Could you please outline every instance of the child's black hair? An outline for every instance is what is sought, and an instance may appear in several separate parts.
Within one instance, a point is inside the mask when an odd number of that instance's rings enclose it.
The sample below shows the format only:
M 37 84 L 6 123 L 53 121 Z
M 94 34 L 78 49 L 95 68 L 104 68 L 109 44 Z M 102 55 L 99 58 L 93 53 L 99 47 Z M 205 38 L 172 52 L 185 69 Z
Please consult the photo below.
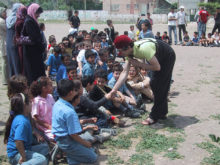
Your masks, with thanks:
M 75 44 L 76 43 L 84 42 L 82 41 L 84 40 L 83 36 L 79 35 L 80 36 L 76 36 Z
M 9 99 L 13 97 L 15 94 L 20 93 L 24 93 L 24 92 L 28 87 L 28 83 L 26 77 L 22 75 L 13 75 L 10 79 L 8 83 L 8 89 L 7 94 Z
M 96 53 L 95 55 L 95 51 L 94 53 L 91 49 L 89 49 L 85 51 L 85 58 L 88 59 L 90 57 L 94 56 L 95 58 Z
M 56 39 L 54 35 L 49 36 L 49 40 L 48 38 L 50 44 L 55 41 L 56 41 Z
M 81 78 L 82 85 L 85 89 L 88 84 L 93 84 L 94 82 L 94 77 L 92 76 L 83 76 L 82 80 Z
M 73 81 L 72 81 L 68 79 L 62 79 L 58 82 L 57 89 L 58 93 L 60 97 L 65 97 L 70 93 L 68 92 L 73 91 L 74 87 L 74 85 Z
M 165 34 L 167 34 L 167 31 L 164 31 Z
M 57 45 L 55 46 L 53 52 L 54 50 L 54 53 L 60 54 L 61 53 L 61 49 L 60 46 Z
M 113 61 L 114 62 L 115 61 L 114 57 L 110 56 L 109 56 L 107 60 L 108 61 Z
M 73 70 L 77 70 L 77 66 L 70 64 L 72 65 L 68 65 L 66 68 L 67 72 L 68 73 Z
M 73 50 L 72 53 L 72 57 L 76 58 L 78 55 L 80 51 L 78 50 Z
M 39 77 L 36 81 L 32 82 L 31 86 L 30 87 L 31 94 L 33 97 L 37 97 L 37 96 L 41 95 L 42 91 L 42 88 L 47 86 L 49 81 L 51 80 L 47 77 L 43 76 L 41 77 Z
M 105 53 L 109 53 L 108 48 L 101 48 L 99 52 L 98 51 L 99 55 L 99 56 L 103 56 Z
M 7 121 L 5 126 L 4 139 L 4 143 L 7 144 L 10 133 L 12 123 L 15 117 L 16 116 L 20 114 L 23 114 L 24 112 L 24 106 L 25 104 L 29 104 L 29 100 L 28 96 L 23 94 L 18 93 L 14 95 L 10 100 L 10 115 Z
M 108 25 L 112 24 L 112 20 L 108 20 L 106 21 L 107 25 Z
M 62 39 L 62 43 L 64 41 L 68 41 L 70 40 L 66 37 L 63 37 Z
M 45 24 L 43 23 L 39 23 L 40 30 L 44 30 L 43 29 L 45 26 Z
M 69 57 L 70 59 L 70 55 L 68 54 L 64 54 L 61 56 L 61 60 L 64 61 L 65 57 Z
M 117 71 L 122 72 L 123 70 L 123 68 L 121 64 L 117 62 L 117 64 L 116 62 L 113 66 L 113 72 Z
M 198 32 L 194 32 L 195 35 L 198 35 Z
M 124 35 L 128 35 L 128 31 L 124 31 Z
M 95 73 L 95 78 L 102 78 L 106 80 L 107 81 L 108 80 L 107 77 L 108 76 L 107 71 L 102 69 L 98 69 Z

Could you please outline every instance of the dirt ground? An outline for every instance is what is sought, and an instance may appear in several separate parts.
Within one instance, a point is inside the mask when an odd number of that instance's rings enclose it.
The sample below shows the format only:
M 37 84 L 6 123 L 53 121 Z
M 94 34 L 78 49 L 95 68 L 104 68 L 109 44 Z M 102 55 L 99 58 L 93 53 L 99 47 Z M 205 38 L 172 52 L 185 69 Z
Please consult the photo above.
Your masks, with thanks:
M 220 148 L 219 144 L 212 142 L 209 137 L 209 134 L 215 134 L 216 136 L 220 136 L 220 127 L 219 120 L 214 119 L 220 119 L 215 116 L 220 114 L 220 68 L 219 64 L 220 58 L 220 48 L 200 47 L 191 47 L 173 46 L 176 53 L 176 63 L 174 69 L 173 76 L 174 82 L 171 89 L 171 101 L 169 104 L 169 115 L 168 120 L 172 120 L 174 127 L 181 130 L 180 135 L 184 140 L 178 142 L 177 148 L 175 150 L 182 156 L 173 160 L 167 157 L 164 157 L 165 149 L 161 152 L 151 152 L 150 147 L 148 151 L 153 154 L 153 159 L 151 163 L 147 161 L 142 161 L 142 163 L 130 163 L 131 164 L 137 164 L 174 165 L 198 165 L 202 162 L 205 164 L 214 164 L 211 162 L 204 163 L 204 158 L 207 157 L 212 156 L 212 152 L 209 152 L 196 145 L 199 143 L 208 142 Z M 111 151 L 109 147 L 100 150 L 100 156 L 98 164 L 102 165 L 107 164 L 129 164 L 129 160 L 133 154 L 138 153 L 135 146 L 141 141 L 137 134 L 137 137 L 131 138 L 132 144 L 126 149 L 114 147 Z M 0 105 L 1 109 L 0 122 L 0 155 L 6 155 L 6 147 L 2 144 L 3 139 L 2 132 L 8 116 L 9 104 L 6 94 L 6 86 L 0 86 Z M 46 36 L 54 34 L 59 42 L 63 36 L 68 33 L 69 26 L 67 24 L 49 23 L 46 26 Z M 165 128 L 166 124 L 160 123 L 150 128 L 151 129 L 157 129 L 158 134 L 163 134 L 169 136 L 180 132 L 168 132 Z M 136 129 L 133 125 L 137 125 L 142 120 L 127 120 L 128 127 L 121 129 L 124 130 L 122 134 L 126 134 Z M 153 33 L 167 31 L 167 25 L 162 24 L 160 25 L 153 25 Z M 88 30 L 92 26 L 100 30 L 104 30 L 105 25 L 82 24 L 80 28 Z M 129 30 L 129 24 L 117 24 L 114 28 L 122 34 L 124 30 Z M 196 23 L 192 23 L 188 25 L 187 29 L 190 35 L 196 30 Z M 117 156 L 117 160 L 110 160 L 107 155 L 113 155 L 113 159 Z M 150 110 L 152 104 L 147 104 L 147 110 Z M 209 32 L 213 25 L 209 25 L 207 31 Z M 147 126 L 142 129 L 149 129 Z M 169 147 L 169 151 L 173 149 Z M 219 162 L 215 164 L 220 164 L 220 160 Z M 151 138 L 146 136 L 145 138 Z

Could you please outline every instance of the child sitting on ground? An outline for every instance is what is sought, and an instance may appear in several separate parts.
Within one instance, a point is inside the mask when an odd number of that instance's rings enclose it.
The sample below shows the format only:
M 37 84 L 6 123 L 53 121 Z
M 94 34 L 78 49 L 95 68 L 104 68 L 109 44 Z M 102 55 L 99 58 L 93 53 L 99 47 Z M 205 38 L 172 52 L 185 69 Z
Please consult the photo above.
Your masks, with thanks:
M 220 39 L 219 34 L 217 31 L 212 35 L 212 39 L 215 46 L 219 46 L 220 42 L 219 43 Z
M 129 72 L 127 80 L 127 84 L 129 88 L 130 89 L 131 89 L 136 96 L 137 96 L 142 93 L 143 94 L 152 100 L 154 99 L 152 89 L 151 91 L 150 84 L 150 78 L 145 76 L 142 76 L 139 72 L 138 68 L 137 68 L 133 66 L 131 66 Z
M 136 100 L 129 90 L 124 83 L 119 89 L 118 93 L 120 94 L 120 98 L 121 96 L 127 103 L 132 105 L 136 105 Z M 118 65 L 114 65 L 113 70 L 113 77 L 109 80 L 108 85 L 109 87 L 113 88 L 117 81 L 119 77 L 121 72 L 123 71 L 123 67 L 119 64 Z
M 139 39 L 150 38 L 154 38 L 154 35 L 152 31 L 151 30 L 151 25 L 149 21 L 147 21 L 141 24 L 141 26 L 142 30 L 139 35 Z
M 74 107 L 70 103 L 77 94 L 78 96 L 78 89 L 75 89 L 75 87 L 73 81 L 66 79 L 64 79 L 58 82 L 58 92 L 60 97 L 58 101 L 54 104 L 52 116 L 52 132 L 55 136 L 56 138 L 55 139 L 59 148 L 63 150 L 66 154 L 67 156 L 68 164 L 92 163 L 95 163 L 97 159 L 97 156 L 94 151 L 91 147 L 92 147 L 91 143 L 82 139 L 78 134 L 82 132 L 82 129 L 79 120 L 78 116 L 75 111 Z
M 162 37 L 160 36 L 160 32 L 157 32 L 155 38 L 155 39 L 162 40 Z
M 110 80 L 113 76 L 113 68 L 115 61 L 113 57 L 109 56 L 107 61 L 108 69 L 108 80 Z
M 198 32 L 194 32 L 194 36 L 191 40 L 192 46 L 199 46 L 199 43 Z
M 61 64 L 61 48 L 59 46 L 55 46 L 53 51 L 54 53 L 50 55 L 48 59 L 46 64 L 47 66 L 47 73 L 46 75 L 51 78 L 52 81 L 55 81 L 56 80 L 56 76 L 59 68 Z
M 36 164 L 47 165 L 48 163 L 46 156 L 49 152 L 49 148 L 47 144 L 46 143 L 42 143 L 38 145 L 32 146 L 33 139 L 32 138 L 32 128 L 31 123 L 28 117 L 30 113 L 31 109 L 31 104 L 30 104 L 28 96 L 21 93 L 17 94 L 15 94 L 10 100 L 10 115 L 5 126 L 4 143 L 7 144 L 7 151 L 8 157 L 10 164 Z
M 77 80 L 78 79 L 77 72 L 77 67 L 74 65 L 69 65 L 66 67 L 67 71 L 67 75 L 69 80 Z
M 190 46 L 191 45 L 190 38 L 187 31 L 186 30 L 184 34 L 182 46 Z
M 85 76 L 94 76 L 95 68 L 95 52 L 93 52 L 93 51 L 89 49 L 90 50 L 86 50 L 85 54 L 86 62 L 87 60 L 86 64 L 84 64 L 82 71 L 82 77 Z
M 129 106 L 125 100 L 125 98 L 121 93 L 117 92 L 115 96 L 105 103 L 104 107 L 109 110 L 111 111 L 117 109 L 119 110 L 128 117 L 136 118 L 140 117 L 140 113 L 139 112 L 135 110 L 130 105 Z M 97 101 L 104 97 L 104 96 L 112 90 L 111 88 L 107 86 L 107 72 L 101 69 L 96 71 L 95 76 L 96 84 L 92 90 L 89 94 L 89 96 L 92 100 Z
M 162 36 L 162 40 L 167 43 L 170 44 L 170 39 L 168 35 L 167 36 L 167 31 L 165 31 Z
M 104 48 L 100 49 L 99 53 L 100 61 L 101 61 L 103 65 L 101 66 L 97 66 L 97 69 L 102 69 L 106 71 L 108 70 L 107 61 L 109 56 L 109 52 L 107 48 Z
M 106 35 L 102 35 L 101 38 L 102 42 L 101 43 L 101 48 L 109 47 L 109 45 L 106 38 Z
M 208 33 L 207 41 L 208 45 L 208 46 L 212 46 L 213 44 L 212 34 L 210 33 Z
M 199 42 L 201 45 L 201 46 L 205 46 L 205 48 L 208 44 L 207 45 L 207 40 L 205 34 L 206 33 L 202 33 L 202 35 Z
M 70 55 L 66 54 L 65 54 L 61 56 L 61 59 L 62 63 L 59 68 L 57 73 L 56 80 L 56 81 L 58 84 L 59 80 L 69 78 L 67 76 L 66 65 L 67 67 L 70 63 Z
M 31 110 L 32 117 L 36 123 L 36 125 L 37 129 L 43 133 L 46 137 L 49 140 L 54 141 L 54 136 L 51 132 L 52 116 L 52 108 L 55 102 L 52 95 L 51 96 L 52 92 L 53 88 L 52 89 L 52 84 L 51 80 L 47 77 L 39 77 L 38 80 L 32 83 L 30 89 L 32 97 L 33 95 L 32 106 L 32 112 Z

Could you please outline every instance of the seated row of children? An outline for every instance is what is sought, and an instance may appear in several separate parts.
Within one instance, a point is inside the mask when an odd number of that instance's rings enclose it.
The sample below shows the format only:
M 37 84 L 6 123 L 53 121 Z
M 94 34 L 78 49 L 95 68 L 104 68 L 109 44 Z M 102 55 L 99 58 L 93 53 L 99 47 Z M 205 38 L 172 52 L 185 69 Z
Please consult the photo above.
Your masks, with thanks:
M 187 31 L 184 34 L 183 38 L 183 42 L 180 44 L 183 46 L 195 46 L 216 47 L 220 46 L 220 34 L 217 32 L 216 31 L 213 35 L 210 33 L 209 32 L 206 39 L 205 33 L 202 33 L 202 35 L 200 39 L 199 40 L 198 33 L 199 32 L 194 32 L 193 36 L 190 40 L 190 38 Z M 166 30 L 162 36 L 161 38 L 160 33 L 161 32 L 157 32 L 155 39 L 159 39 L 164 41 L 165 42 L 169 44 L 170 42 L 169 35 L 168 37 Z

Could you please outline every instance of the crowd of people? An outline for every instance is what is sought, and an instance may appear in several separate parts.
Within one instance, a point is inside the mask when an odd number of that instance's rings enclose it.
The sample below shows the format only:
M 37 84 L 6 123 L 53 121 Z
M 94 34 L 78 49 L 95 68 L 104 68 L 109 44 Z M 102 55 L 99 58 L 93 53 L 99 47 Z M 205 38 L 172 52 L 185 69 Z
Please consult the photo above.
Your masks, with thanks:
M 71 27 L 68 35 L 63 37 L 61 42 L 57 42 L 55 34 L 48 37 L 48 45 L 44 33 L 46 26 L 42 23 L 38 23 L 38 19 L 43 10 L 38 4 L 34 3 L 27 7 L 19 3 L 14 3 L 10 17 L 6 17 L 6 9 L 0 7 L 0 30 L 1 38 L 0 43 L 3 61 L 3 84 L 8 84 L 8 97 L 10 101 L 10 112 L 5 129 L 4 143 L 7 144 L 7 154 L 11 164 L 33 164 L 47 165 L 50 155 L 53 159 L 61 156 L 52 154 L 60 148 L 65 154 L 69 164 L 92 163 L 97 162 L 97 155 L 92 147 L 94 143 L 102 143 L 118 133 L 114 127 L 124 127 L 127 119 L 118 117 L 140 118 L 146 111 L 145 103 L 150 101 L 154 104 L 148 118 L 141 123 L 145 125 L 150 125 L 165 119 L 168 112 L 168 94 L 172 80 L 172 73 L 175 62 L 175 51 L 169 46 L 172 40 L 165 31 L 161 38 L 159 31 L 155 37 L 152 32 L 153 21 L 148 12 L 146 20 L 144 16 L 139 19 L 136 26 L 139 30 L 138 35 L 134 30 L 134 25 L 130 25 L 130 31 L 125 31 L 123 36 L 116 32 L 112 21 L 107 19 L 107 26 L 102 32 L 92 27 L 89 32 L 85 30 L 79 30 L 80 22 L 77 11 L 69 13 L 69 23 Z M 203 32 L 199 38 L 198 33 L 194 32 L 194 38 L 190 40 L 185 29 L 185 22 L 179 21 L 180 39 L 182 30 L 184 35 L 182 44 L 187 46 L 199 43 L 206 45 L 217 42 L 212 36 L 210 40 L 206 40 Z M 169 14 L 169 21 L 177 21 L 176 17 Z M 169 24 L 169 34 L 175 29 L 174 25 Z M 181 7 L 180 18 L 184 15 Z M 51 144 L 53 148 L 51 155 L 50 148 Z M 218 33 L 214 32 L 216 38 Z

